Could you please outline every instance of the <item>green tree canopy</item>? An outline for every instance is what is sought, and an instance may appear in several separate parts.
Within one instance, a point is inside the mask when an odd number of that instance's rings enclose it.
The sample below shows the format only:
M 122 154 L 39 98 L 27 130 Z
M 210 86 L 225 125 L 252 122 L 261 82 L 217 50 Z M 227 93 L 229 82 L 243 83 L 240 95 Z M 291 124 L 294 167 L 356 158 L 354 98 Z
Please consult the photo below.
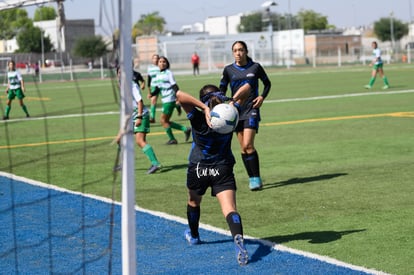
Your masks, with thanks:
M 382 41 L 390 41 L 392 40 L 391 35 L 391 18 L 380 18 L 380 20 L 375 22 L 374 23 L 374 32 L 378 38 Z M 404 36 L 408 34 L 408 25 L 403 23 L 399 20 L 395 19 L 393 19 L 392 23 L 393 27 L 393 31 L 394 37 L 395 40 L 399 40 Z
M 89 37 L 84 37 L 80 38 L 75 42 L 73 50 L 73 54 L 80 57 L 89 58 L 94 62 L 95 59 L 102 56 L 107 52 L 107 46 L 100 35 Z
M 332 27 L 328 25 L 328 21 L 327 16 L 324 16 L 311 10 L 303 10 L 303 9 L 298 13 L 298 17 L 301 22 L 302 22 L 302 26 L 305 32 L 309 31 L 310 30 L 323 30 Z
M 34 26 L 30 26 L 22 29 L 18 34 L 16 38 L 19 48 L 17 52 L 23 52 L 27 53 L 31 52 L 40 53 L 42 52 L 42 30 L 39 28 Z M 43 48 L 44 52 L 49 52 L 53 50 L 53 46 L 51 41 L 49 37 L 45 36 L 43 39 Z
M 159 12 L 152 12 L 152 13 L 141 15 L 140 19 L 134 24 L 132 31 L 133 39 L 137 36 L 144 35 L 149 35 L 163 33 L 166 22 L 164 18 L 159 15 Z
M 36 21 L 54 20 L 57 16 L 56 10 L 52 7 L 42 6 L 44 7 L 40 7 L 35 10 L 34 17 L 33 21 L 38 22 Z
M 26 11 L 22 9 L 11 9 L 9 10 L 0 11 L 0 24 L 1 28 L 0 35 L 0 39 L 7 39 L 5 40 L 11 39 L 16 36 L 19 31 L 23 28 L 33 26 L 33 22 L 28 16 Z
M 240 22 L 240 23 L 237 28 L 239 32 L 259 32 L 263 30 L 262 13 L 260 12 L 256 12 L 251 14 L 247 15 L 241 17 Z

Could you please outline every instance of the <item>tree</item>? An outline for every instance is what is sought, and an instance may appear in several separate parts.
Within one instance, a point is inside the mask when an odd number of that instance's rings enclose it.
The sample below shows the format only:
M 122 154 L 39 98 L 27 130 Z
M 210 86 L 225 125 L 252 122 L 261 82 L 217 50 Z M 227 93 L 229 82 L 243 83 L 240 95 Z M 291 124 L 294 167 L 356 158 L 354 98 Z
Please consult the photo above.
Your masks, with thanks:
M 54 20 L 57 16 L 55 9 L 52 7 L 48 7 L 44 6 L 36 9 L 34 15 L 34 19 L 33 19 L 35 22 L 40 21 L 50 20 Z
M 92 63 L 93 63 L 95 59 L 104 55 L 107 51 L 107 46 L 100 35 L 89 37 L 84 37 L 80 38 L 75 42 L 73 50 L 73 54 L 77 56 L 91 59 Z
M 29 26 L 22 29 L 18 34 L 16 38 L 19 48 L 16 52 L 24 52 L 28 53 L 29 52 L 42 53 L 42 31 L 40 28 L 33 26 Z M 53 50 L 53 45 L 48 35 L 43 38 L 43 52 L 49 52 Z
M 390 41 L 392 40 L 391 35 L 391 18 L 380 18 L 380 20 L 375 22 L 374 23 L 374 32 L 378 38 L 382 41 Z M 404 36 L 408 34 L 408 25 L 403 23 L 399 20 L 395 19 L 393 19 L 393 30 L 394 38 L 395 40 L 399 40 Z
M 0 39 L 4 39 L 9 40 L 16 36 L 19 31 L 23 28 L 33 26 L 33 22 L 28 16 L 26 11 L 22 9 L 12 9 L 8 10 L 0 11 L 0 24 L 1 28 L 0 35 Z
M 328 29 L 330 26 L 328 24 L 327 16 L 324 16 L 311 10 L 303 10 L 303 9 L 298 13 L 298 17 L 301 22 L 302 22 L 302 26 L 305 32 L 309 31 L 310 30 L 321 30 Z
M 159 15 L 159 12 L 152 12 L 154 13 L 144 14 L 146 15 L 141 15 L 140 19 L 134 24 L 133 28 L 132 33 L 137 36 L 142 35 L 150 35 L 162 33 L 164 32 L 164 27 L 166 23 L 165 19 Z M 132 38 L 135 39 L 135 37 Z
M 243 16 L 242 16 L 240 20 L 240 24 L 237 26 L 239 32 L 259 32 L 263 30 L 262 27 L 263 23 L 262 22 L 262 13 L 258 12 L 247 15 Z

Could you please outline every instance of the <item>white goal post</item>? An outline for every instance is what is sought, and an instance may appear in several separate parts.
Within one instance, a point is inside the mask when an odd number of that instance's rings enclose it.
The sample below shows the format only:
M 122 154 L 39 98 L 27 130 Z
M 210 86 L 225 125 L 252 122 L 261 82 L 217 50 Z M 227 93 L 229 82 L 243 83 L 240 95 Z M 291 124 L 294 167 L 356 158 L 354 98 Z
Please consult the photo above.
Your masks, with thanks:
M 8 62 L 13 59 L 10 57 L 0 57 L 0 79 L 2 79 L 2 85 L 5 86 L 6 86 L 8 81 L 7 80 Z

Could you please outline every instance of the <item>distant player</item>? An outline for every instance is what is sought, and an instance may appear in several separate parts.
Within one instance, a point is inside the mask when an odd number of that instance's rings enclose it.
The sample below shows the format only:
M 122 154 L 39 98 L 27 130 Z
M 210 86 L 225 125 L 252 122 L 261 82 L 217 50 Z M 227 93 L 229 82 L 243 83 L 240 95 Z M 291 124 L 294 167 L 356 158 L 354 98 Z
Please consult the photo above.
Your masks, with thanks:
M 177 108 L 176 97 L 176 93 L 179 89 L 172 72 L 170 69 L 170 64 L 167 58 L 163 56 L 161 56 L 158 61 L 158 65 L 160 70 L 156 76 L 151 82 L 151 96 L 161 95 L 162 105 L 161 123 L 164 128 L 169 139 L 166 145 L 173 145 L 178 143 L 173 133 L 173 129 L 180 130 L 185 134 L 185 139 L 186 143 L 189 140 L 191 132 L 191 128 L 185 126 L 175 122 L 171 121 L 171 117 L 175 108 Z
M 381 56 L 381 50 L 379 49 L 376 41 L 375 40 L 372 44 L 373 51 L 372 54 L 374 58 L 373 59 L 369 65 L 369 66 L 373 66 L 373 67 L 370 80 L 368 85 L 365 86 L 366 89 L 371 89 L 376 79 L 377 73 L 379 73 L 384 83 L 383 89 L 388 89 L 389 87 L 389 83 L 387 78 L 384 74 L 383 67 L 383 62 Z
M 148 90 L 149 92 L 148 97 L 150 100 L 150 121 L 151 123 L 155 123 L 156 105 L 158 97 L 158 95 L 151 95 L 151 89 L 154 89 L 153 81 L 152 80 L 156 77 L 160 70 L 158 66 L 159 55 L 157 54 L 153 54 L 151 61 L 153 62 L 149 65 L 147 71 L 147 80 Z
M 3 119 L 8 121 L 11 108 L 11 104 L 13 100 L 17 97 L 19 101 L 19 103 L 26 115 L 26 117 L 30 117 L 27 108 L 23 102 L 25 87 L 23 79 L 19 71 L 16 70 L 15 65 L 15 61 L 11 60 L 8 64 L 8 72 L 7 74 L 8 82 L 6 90 L 7 97 L 7 101 L 5 110 L 5 114 Z

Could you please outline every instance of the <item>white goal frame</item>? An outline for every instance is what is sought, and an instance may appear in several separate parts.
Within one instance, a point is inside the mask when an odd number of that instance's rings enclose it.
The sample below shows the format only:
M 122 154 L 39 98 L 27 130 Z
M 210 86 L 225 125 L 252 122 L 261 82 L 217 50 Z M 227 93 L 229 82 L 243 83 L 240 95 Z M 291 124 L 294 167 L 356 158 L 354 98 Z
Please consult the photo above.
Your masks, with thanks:
M 3 86 L 6 86 L 8 81 L 7 78 L 8 66 L 8 62 L 12 60 L 12 58 L 10 57 L 0 57 L 0 78 L 3 78 L 2 83 Z M 5 66 L 4 67 L 2 61 L 6 61 L 5 64 Z M 3 70 L 4 68 L 4 72 Z M 4 73 L 4 77 L 3 75 Z

